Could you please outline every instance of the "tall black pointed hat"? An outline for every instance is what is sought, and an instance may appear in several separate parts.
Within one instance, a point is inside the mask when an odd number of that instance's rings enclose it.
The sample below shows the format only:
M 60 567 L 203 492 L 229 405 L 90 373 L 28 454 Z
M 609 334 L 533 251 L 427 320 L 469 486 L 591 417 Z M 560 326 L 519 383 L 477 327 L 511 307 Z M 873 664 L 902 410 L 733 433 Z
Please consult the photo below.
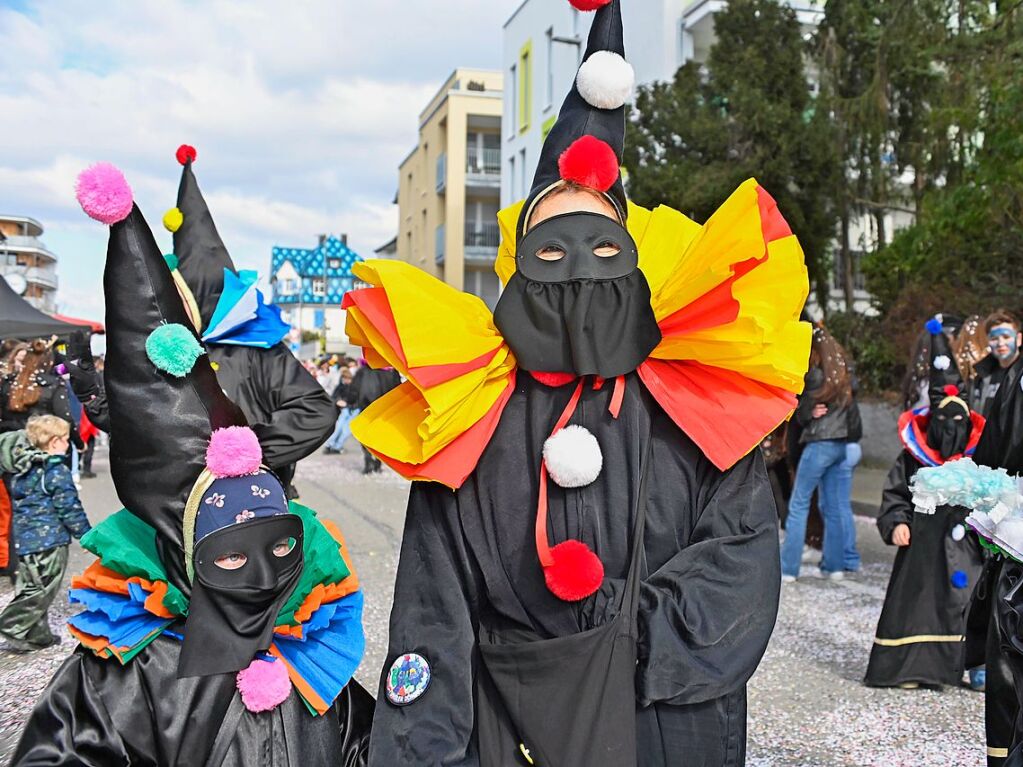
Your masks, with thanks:
M 623 157 L 626 121 L 625 104 L 632 91 L 635 73 L 625 58 L 620 0 L 568 0 L 578 10 L 595 12 L 589 34 L 586 52 L 575 81 L 542 148 L 533 182 L 518 222 L 516 240 L 521 240 L 529 217 L 537 201 L 561 183 L 570 182 L 604 193 L 615 206 L 624 224 L 627 214 L 627 203 L 620 170 Z
M 238 272 L 218 232 L 212 216 L 193 172 L 193 165 L 198 155 L 193 146 L 181 145 L 176 152 L 176 157 L 182 168 L 176 206 L 164 215 L 164 224 L 173 233 L 173 247 L 178 269 L 194 298 L 201 316 L 202 331 L 207 329 L 224 288 L 224 268 Z
M 207 454 L 213 431 L 246 425 L 244 414 L 223 392 L 186 312 L 169 269 L 122 173 L 109 163 L 99 163 L 80 174 L 76 188 L 78 199 L 88 216 L 111 226 L 104 274 L 107 338 L 107 352 L 104 378 L 110 413 L 110 472 L 123 507 L 155 529 L 165 565 L 176 586 L 187 588 L 187 579 L 183 577 L 184 511 L 195 484 L 208 466 Z
M 936 407 L 949 396 L 959 397 L 964 390 L 964 383 L 957 364 L 955 356 L 951 348 L 942 315 L 938 314 L 926 322 L 925 329 L 930 335 L 930 356 L 928 394 L 932 409 Z

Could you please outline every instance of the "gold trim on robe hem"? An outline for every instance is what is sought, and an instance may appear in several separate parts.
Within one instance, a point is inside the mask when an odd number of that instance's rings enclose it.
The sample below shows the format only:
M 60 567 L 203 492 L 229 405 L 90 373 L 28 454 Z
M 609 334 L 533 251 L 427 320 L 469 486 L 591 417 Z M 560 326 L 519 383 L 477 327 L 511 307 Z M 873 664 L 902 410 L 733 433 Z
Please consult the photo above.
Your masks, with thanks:
M 886 639 L 875 637 L 874 643 L 881 646 L 894 647 L 917 643 L 932 642 L 961 642 L 966 638 L 962 635 L 915 635 L 894 639 Z

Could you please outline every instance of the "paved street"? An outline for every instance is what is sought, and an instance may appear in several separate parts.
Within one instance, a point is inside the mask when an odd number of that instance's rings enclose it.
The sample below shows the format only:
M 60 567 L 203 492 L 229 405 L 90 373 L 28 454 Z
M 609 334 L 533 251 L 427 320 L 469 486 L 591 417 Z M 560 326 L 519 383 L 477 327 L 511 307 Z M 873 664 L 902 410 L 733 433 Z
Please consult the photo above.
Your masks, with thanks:
M 860 684 L 888 577 L 892 552 L 881 544 L 870 519 L 857 520 L 865 568 L 859 577 L 836 583 L 805 579 L 784 587 L 779 622 L 766 657 L 751 684 L 748 764 L 752 767 L 979 767 L 983 766 L 983 697 L 966 689 L 950 689 L 940 692 L 867 689 Z M 341 456 L 316 456 L 301 465 L 296 482 L 304 502 L 342 526 L 366 594 L 367 655 L 357 675 L 373 691 L 386 646 L 386 629 L 408 485 L 391 473 L 365 478 L 360 475 L 361 455 L 351 452 Z M 13 747 L 21 722 L 70 647 L 66 645 L 26 657 L 0 651 L 0 759 L 6 759 Z M 118 508 L 103 453 L 96 459 L 100 478 L 84 481 L 83 499 L 93 523 Z M 82 570 L 91 557 L 73 546 L 69 573 Z M 63 622 L 69 608 L 62 603 L 50 615 L 55 628 Z M 5 578 L 0 587 L 0 606 L 7 603 L 12 591 Z

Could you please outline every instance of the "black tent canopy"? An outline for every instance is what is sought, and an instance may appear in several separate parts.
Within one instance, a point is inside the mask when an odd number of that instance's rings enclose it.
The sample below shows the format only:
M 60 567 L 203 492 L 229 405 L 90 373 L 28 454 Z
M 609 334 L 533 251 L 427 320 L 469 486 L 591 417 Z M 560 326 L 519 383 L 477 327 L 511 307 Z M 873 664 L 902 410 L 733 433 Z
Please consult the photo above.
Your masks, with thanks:
M 26 340 L 37 338 L 47 338 L 53 335 L 66 337 L 73 331 L 90 330 L 89 326 L 72 324 L 55 319 L 34 307 L 12 289 L 6 279 L 0 279 L 0 340 L 15 338 Z

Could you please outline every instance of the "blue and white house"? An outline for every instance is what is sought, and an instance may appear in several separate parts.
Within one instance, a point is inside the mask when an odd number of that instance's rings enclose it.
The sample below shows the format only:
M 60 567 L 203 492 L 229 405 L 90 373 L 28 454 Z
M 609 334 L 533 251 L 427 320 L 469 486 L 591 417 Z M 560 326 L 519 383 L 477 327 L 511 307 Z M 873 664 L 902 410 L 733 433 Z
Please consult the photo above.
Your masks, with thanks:
M 282 318 L 292 326 L 296 342 L 306 332 L 316 333 L 326 338 L 326 349 L 330 352 L 348 351 L 348 339 L 344 332 L 345 312 L 341 308 L 341 302 L 345 293 L 355 287 L 356 280 L 351 267 L 364 259 L 347 246 L 347 236 L 321 235 L 317 246 L 311 249 L 281 246 L 272 247 L 270 278 L 273 303 L 282 309 Z

